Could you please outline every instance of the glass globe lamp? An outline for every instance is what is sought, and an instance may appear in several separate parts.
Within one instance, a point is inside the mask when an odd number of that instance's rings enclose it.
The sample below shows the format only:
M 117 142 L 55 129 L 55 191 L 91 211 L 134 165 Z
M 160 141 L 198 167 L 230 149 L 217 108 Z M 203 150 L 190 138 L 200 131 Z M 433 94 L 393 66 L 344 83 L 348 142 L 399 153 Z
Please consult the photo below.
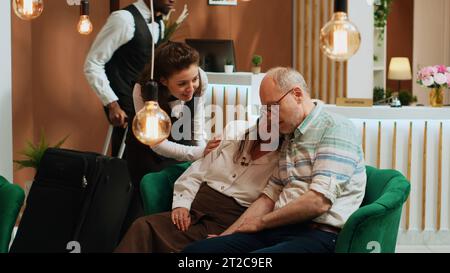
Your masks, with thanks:
M 20 19 L 25 20 L 30 20 L 34 19 L 38 17 L 42 14 L 44 7 L 44 5 L 43 0 L 13 0 L 13 9 L 15 13 Z
M 361 43 L 361 36 L 359 31 L 355 24 L 354 24 L 349 20 L 347 11 L 348 4 L 348 0 L 334 0 L 334 13 L 331 19 L 320 31 L 320 48 L 325 55 L 332 60 L 341 62 L 346 61 L 356 54 L 360 47 Z
M 169 137 L 171 130 L 171 120 L 167 113 L 162 110 L 157 102 L 153 101 L 146 101 L 144 108 L 137 113 L 133 121 L 132 128 L 134 134 L 138 140 L 142 143 L 150 146 L 151 147 L 156 146 Z

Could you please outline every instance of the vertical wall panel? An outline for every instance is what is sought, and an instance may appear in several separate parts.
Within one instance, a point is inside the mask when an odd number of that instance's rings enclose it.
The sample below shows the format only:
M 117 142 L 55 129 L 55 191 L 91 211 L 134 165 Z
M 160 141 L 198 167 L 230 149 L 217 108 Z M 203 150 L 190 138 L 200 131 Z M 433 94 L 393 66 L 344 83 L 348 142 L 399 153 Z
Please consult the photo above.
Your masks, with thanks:
M 296 57 L 295 68 L 302 73 L 311 91 L 312 97 L 334 105 L 337 97 L 347 97 L 347 62 L 335 62 L 329 59 L 321 52 L 320 45 L 320 30 L 330 19 L 333 13 L 333 0 L 296 0 L 295 6 L 297 18 L 294 20 L 297 29 L 295 38 L 296 50 Z

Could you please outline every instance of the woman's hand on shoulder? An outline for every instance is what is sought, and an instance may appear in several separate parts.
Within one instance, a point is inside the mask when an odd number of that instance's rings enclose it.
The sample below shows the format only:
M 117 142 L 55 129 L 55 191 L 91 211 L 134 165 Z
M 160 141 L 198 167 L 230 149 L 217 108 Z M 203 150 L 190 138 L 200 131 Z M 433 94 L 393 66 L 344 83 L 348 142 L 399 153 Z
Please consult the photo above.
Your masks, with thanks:
M 222 140 L 218 137 L 214 137 L 213 139 L 208 142 L 204 150 L 203 155 L 205 157 L 211 152 L 217 148 L 220 144 Z

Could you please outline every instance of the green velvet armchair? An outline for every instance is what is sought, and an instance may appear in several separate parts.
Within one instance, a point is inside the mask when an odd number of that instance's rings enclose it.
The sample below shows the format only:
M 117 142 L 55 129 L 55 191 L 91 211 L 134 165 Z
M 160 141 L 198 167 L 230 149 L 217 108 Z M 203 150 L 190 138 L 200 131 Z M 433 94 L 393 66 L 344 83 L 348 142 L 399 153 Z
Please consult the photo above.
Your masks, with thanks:
M 339 253 L 394 253 L 395 249 L 403 205 L 408 198 L 410 191 L 410 184 L 402 174 L 394 170 L 379 170 L 372 167 L 366 167 L 367 181 L 365 197 L 361 206 L 347 221 L 339 235 L 337 242 L 335 251 Z
M 23 204 L 25 196 L 24 192 L 20 186 L 9 183 L 4 177 L 0 176 L 0 253 L 7 253 L 9 246 L 13 229 L 17 219 L 18 214 Z
M 379 170 L 375 168 L 366 166 L 367 178 L 366 193 L 361 207 L 349 218 L 338 237 L 335 252 L 340 253 L 391 253 L 395 252 L 396 243 L 403 204 L 407 200 L 410 190 L 410 184 L 402 174 L 394 170 Z M 172 166 L 160 172 L 146 175 L 141 182 L 141 190 L 145 211 L 147 215 L 153 214 L 170 210 L 173 193 L 173 185 L 176 180 L 191 164 L 185 163 Z
M 141 181 L 141 194 L 143 201 L 145 214 L 150 215 L 171 210 L 172 205 L 173 191 L 175 182 L 191 164 L 189 162 L 170 166 L 159 172 L 147 174 Z

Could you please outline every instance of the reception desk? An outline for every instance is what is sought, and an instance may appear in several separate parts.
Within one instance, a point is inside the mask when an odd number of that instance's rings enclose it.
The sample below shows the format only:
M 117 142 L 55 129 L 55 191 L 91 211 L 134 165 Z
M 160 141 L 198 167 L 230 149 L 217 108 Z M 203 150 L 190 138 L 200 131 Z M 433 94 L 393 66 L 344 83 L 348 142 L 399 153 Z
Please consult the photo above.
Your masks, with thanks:
M 450 185 L 450 108 L 411 107 L 393 108 L 386 106 L 376 106 L 367 108 L 357 107 L 340 107 L 333 105 L 326 105 L 325 110 L 345 116 L 353 121 L 360 136 L 365 155 L 366 164 L 385 169 L 396 169 L 405 175 L 411 183 L 411 192 L 410 197 L 404 209 L 399 234 L 398 243 L 401 247 L 407 245 L 424 246 L 441 246 L 450 245 Z M 209 74 L 210 86 L 208 93 L 207 104 L 230 105 L 240 104 L 249 108 L 246 118 L 251 124 L 256 121 L 259 102 L 259 85 L 264 75 L 254 75 L 247 73 L 226 75 L 220 73 L 215 75 Z M 224 118 L 228 122 L 234 119 L 235 115 Z
M 360 133 L 365 154 L 366 164 L 380 168 L 395 169 L 403 173 L 411 183 L 411 195 L 404 208 L 398 241 L 399 245 L 430 246 L 441 246 L 450 245 L 449 221 L 450 205 L 450 108 L 411 107 L 393 108 L 386 106 L 378 106 L 367 108 L 359 108 L 339 107 L 332 105 L 326 105 L 327 110 L 347 117 L 353 121 Z

